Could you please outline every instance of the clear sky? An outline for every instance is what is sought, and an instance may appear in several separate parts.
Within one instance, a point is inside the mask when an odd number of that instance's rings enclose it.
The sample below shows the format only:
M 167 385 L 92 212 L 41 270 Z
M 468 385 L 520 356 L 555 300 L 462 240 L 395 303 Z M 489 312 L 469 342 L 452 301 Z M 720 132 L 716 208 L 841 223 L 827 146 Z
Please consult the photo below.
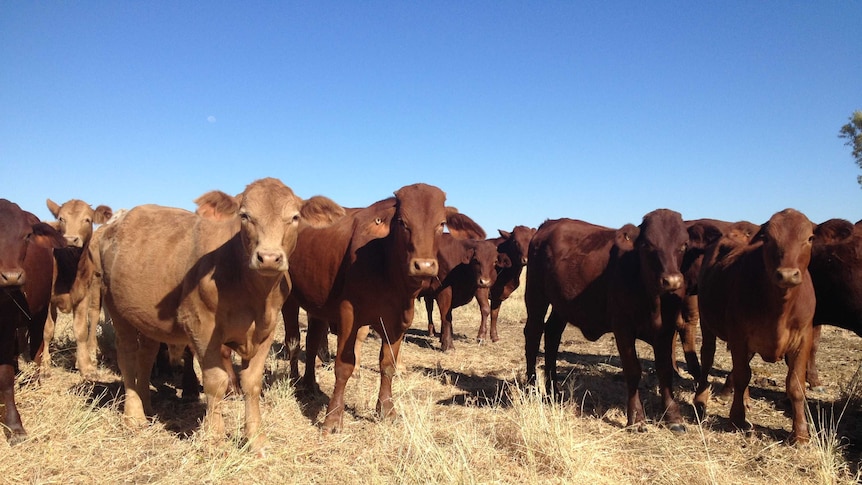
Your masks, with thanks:
M 859 170 L 838 132 L 854 110 L 862 107 L 862 3 L 856 1 L 589 2 L 585 1 L 294 1 L 238 2 L 0 1 L 0 195 L 49 220 L 46 197 L 61 203 L 73 197 L 119 209 L 149 202 L 192 209 L 194 197 L 215 188 L 235 195 L 256 178 L 277 176 L 302 197 L 323 194 L 348 207 L 369 205 L 407 184 L 423 181 L 443 188 L 450 203 L 479 222 L 491 236 L 520 224 L 536 227 L 548 218 L 571 217 L 613 227 L 639 222 L 644 214 L 661 206 L 677 210 L 687 219 L 706 217 L 762 223 L 774 212 L 793 206 L 817 222 L 834 217 L 862 219 L 862 191 L 856 181 Z

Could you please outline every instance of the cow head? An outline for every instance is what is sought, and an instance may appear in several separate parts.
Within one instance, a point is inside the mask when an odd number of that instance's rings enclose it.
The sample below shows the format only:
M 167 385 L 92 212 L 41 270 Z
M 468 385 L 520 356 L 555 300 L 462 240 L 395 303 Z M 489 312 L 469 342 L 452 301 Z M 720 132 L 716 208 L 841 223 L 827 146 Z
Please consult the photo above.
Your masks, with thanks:
M 498 248 L 499 252 L 506 255 L 509 265 L 516 264 L 523 266 L 527 264 L 528 258 L 530 241 L 537 230 L 525 226 L 519 225 L 514 228 L 512 232 L 501 230 L 497 230 L 503 239 Z
M 659 293 L 672 293 L 684 288 L 684 279 L 681 269 L 684 255 L 689 244 L 689 234 L 680 214 L 674 211 L 663 209 L 659 209 L 645 215 L 639 227 L 638 234 L 634 242 L 634 248 L 638 254 L 641 277 L 648 288 L 655 290 Z
M 64 238 L 58 231 L 48 224 L 40 222 L 36 216 L 23 210 L 16 204 L 4 199 L 0 199 L 0 225 L 3 229 L 0 233 L 0 287 L 14 287 L 23 285 L 27 279 L 24 269 L 24 262 L 29 248 L 34 245 L 50 248 L 60 248 L 66 245 Z
M 66 239 L 68 246 L 80 248 L 87 244 L 92 236 L 94 224 L 103 224 L 111 218 L 113 209 L 103 204 L 94 209 L 84 201 L 74 199 L 70 200 L 61 205 L 47 198 L 46 205 L 57 221 L 55 227 Z
M 763 225 L 755 236 L 753 242 L 762 244 L 763 260 L 767 273 L 780 288 L 792 288 L 802 283 L 810 261 L 815 225 L 802 213 L 793 209 L 786 209 L 775 214 Z
M 434 277 L 438 272 L 437 254 L 440 237 L 447 222 L 458 211 L 444 207 L 445 193 L 439 188 L 424 184 L 416 184 L 403 187 L 395 192 L 395 210 L 390 233 L 396 247 L 396 254 L 404 255 L 403 263 L 408 276 L 419 278 Z
M 196 199 L 198 206 L 197 213 L 205 218 L 215 220 L 238 219 L 240 224 L 240 237 L 249 260 L 249 268 L 268 276 L 275 276 L 288 271 L 288 258 L 295 248 L 299 224 L 303 221 L 314 226 L 326 225 L 344 215 L 344 209 L 326 197 L 316 196 L 305 201 L 294 194 L 291 189 L 275 178 L 265 178 L 249 184 L 236 198 L 219 191 L 212 191 Z
M 470 265 L 477 287 L 482 288 L 490 287 L 496 280 L 497 275 L 496 268 L 499 257 L 497 246 L 491 240 L 480 240 L 473 242 L 471 240 L 471 256 L 468 262 Z

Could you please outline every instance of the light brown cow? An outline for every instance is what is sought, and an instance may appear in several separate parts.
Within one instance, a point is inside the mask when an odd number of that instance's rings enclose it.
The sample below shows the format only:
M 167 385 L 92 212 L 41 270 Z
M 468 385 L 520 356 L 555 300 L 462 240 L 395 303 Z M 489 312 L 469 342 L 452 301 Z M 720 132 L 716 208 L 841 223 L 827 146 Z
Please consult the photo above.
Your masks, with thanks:
M 80 300 L 72 289 L 76 283 L 80 264 L 87 264 L 85 259 L 94 234 L 93 225 L 106 223 L 113 215 L 112 208 L 101 204 L 95 209 L 82 200 L 72 199 L 60 205 L 48 198 L 45 204 L 56 220 L 53 224 L 67 241 L 67 247 L 54 251 L 55 263 L 55 276 L 50 310 L 44 331 L 44 340 L 45 346 L 42 363 L 42 371 L 46 372 L 51 365 L 50 344 L 54 336 L 57 312 L 73 313 L 73 328 L 76 341 L 76 362 L 78 370 L 86 378 L 92 377 L 95 367 L 91 353 L 96 350 L 96 326 L 98 322 L 98 316 L 87 325 L 86 314 L 88 305 Z M 85 297 L 86 292 L 76 294 Z M 77 284 L 88 284 L 84 281 Z
M 160 343 L 191 345 L 201 365 L 204 391 L 207 398 L 207 413 L 202 426 L 205 435 L 214 438 L 225 435 L 220 405 L 228 385 L 228 377 L 222 364 L 222 345 L 227 345 L 244 360 L 240 376 L 245 405 L 245 436 L 252 450 L 262 452 L 267 439 L 260 431 L 260 413 L 259 404 L 264 364 L 272 342 L 278 313 L 291 288 L 288 259 L 295 248 L 298 224 L 312 214 L 344 211 L 341 207 L 322 196 L 303 201 L 278 179 L 268 178 L 251 183 L 234 201 L 235 217 L 222 221 L 206 219 L 184 210 L 150 205 L 133 208 L 117 223 L 108 226 L 100 245 L 105 291 L 104 301 L 116 331 L 118 359 L 125 387 L 125 420 L 131 425 L 143 425 L 150 410 L 149 377 Z M 226 200 L 235 199 L 224 194 Z
M 699 305 L 703 337 L 702 352 L 702 369 L 694 402 L 699 414 L 704 415 L 709 394 L 708 378 L 713 362 L 717 337 L 727 342 L 733 364 L 734 395 L 730 413 L 730 421 L 739 429 L 751 429 L 745 418 L 745 405 L 751 373 L 750 361 L 756 352 L 768 363 L 784 358 L 787 362 L 786 390 L 792 406 L 792 428 L 791 441 L 807 442 L 809 435 L 804 409 L 806 367 L 812 344 L 812 325 L 815 308 L 815 294 L 808 268 L 811 257 L 814 226 L 803 213 L 790 209 L 772 215 L 749 243 L 724 237 L 706 251 L 699 277 Z

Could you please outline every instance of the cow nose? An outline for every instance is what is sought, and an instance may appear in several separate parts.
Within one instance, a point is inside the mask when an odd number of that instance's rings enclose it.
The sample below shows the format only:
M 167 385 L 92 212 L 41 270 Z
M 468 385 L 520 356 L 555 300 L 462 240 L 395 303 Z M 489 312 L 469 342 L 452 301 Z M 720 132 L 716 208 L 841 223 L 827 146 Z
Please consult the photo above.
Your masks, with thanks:
M 81 237 L 77 236 L 66 236 L 67 245 L 73 247 L 82 247 Z
M 23 270 L 13 270 L 0 273 L 0 287 L 19 286 L 23 285 L 25 279 Z
M 261 250 L 256 252 L 256 269 L 263 270 L 283 270 L 282 265 L 285 260 L 283 251 L 265 251 Z
M 521 263 L 522 265 L 526 265 L 528 261 L 528 256 L 527 258 L 526 256 L 521 258 Z
M 438 263 L 436 259 L 413 258 L 410 262 L 409 271 L 409 276 L 420 277 L 432 277 L 437 275 L 438 271 Z
M 780 287 L 787 288 L 798 286 L 802 281 L 802 272 L 797 268 L 778 268 L 775 273 L 777 283 Z
M 490 286 L 490 279 L 488 278 L 479 278 L 477 282 L 478 286 L 482 288 L 485 288 Z
M 675 291 L 681 288 L 683 283 L 683 278 L 681 274 L 672 274 L 663 276 L 660 281 L 661 287 L 664 291 Z

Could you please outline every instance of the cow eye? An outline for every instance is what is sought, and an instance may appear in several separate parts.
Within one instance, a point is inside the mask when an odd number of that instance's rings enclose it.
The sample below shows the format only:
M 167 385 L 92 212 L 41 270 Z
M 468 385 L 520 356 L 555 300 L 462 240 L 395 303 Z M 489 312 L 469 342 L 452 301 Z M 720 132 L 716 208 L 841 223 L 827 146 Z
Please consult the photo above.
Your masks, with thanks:
M 298 223 L 300 219 L 300 214 L 295 214 L 291 219 L 291 223 Z
M 65 224 L 65 218 L 61 217 L 60 218 L 59 216 L 58 221 L 61 223 Z
M 815 236 L 812 234 L 808 239 L 808 243 L 813 243 L 815 239 Z
M 242 223 L 246 223 L 249 222 L 250 218 L 248 214 L 244 212 L 240 212 L 239 215 L 240 218 Z
M 90 224 L 92 222 L 90 218 L 85 218 L 84 220 L 85 224 Z
M 376 217 L 374 223 L 377 225 L 379 225 L 383 223 L 383 222 L 382 218 L 378 217 Z
M 688 244 L 687 243 L 683 243 L 679 248 L 680 252 L 685 252 L 687 249 L 688 248 Z

